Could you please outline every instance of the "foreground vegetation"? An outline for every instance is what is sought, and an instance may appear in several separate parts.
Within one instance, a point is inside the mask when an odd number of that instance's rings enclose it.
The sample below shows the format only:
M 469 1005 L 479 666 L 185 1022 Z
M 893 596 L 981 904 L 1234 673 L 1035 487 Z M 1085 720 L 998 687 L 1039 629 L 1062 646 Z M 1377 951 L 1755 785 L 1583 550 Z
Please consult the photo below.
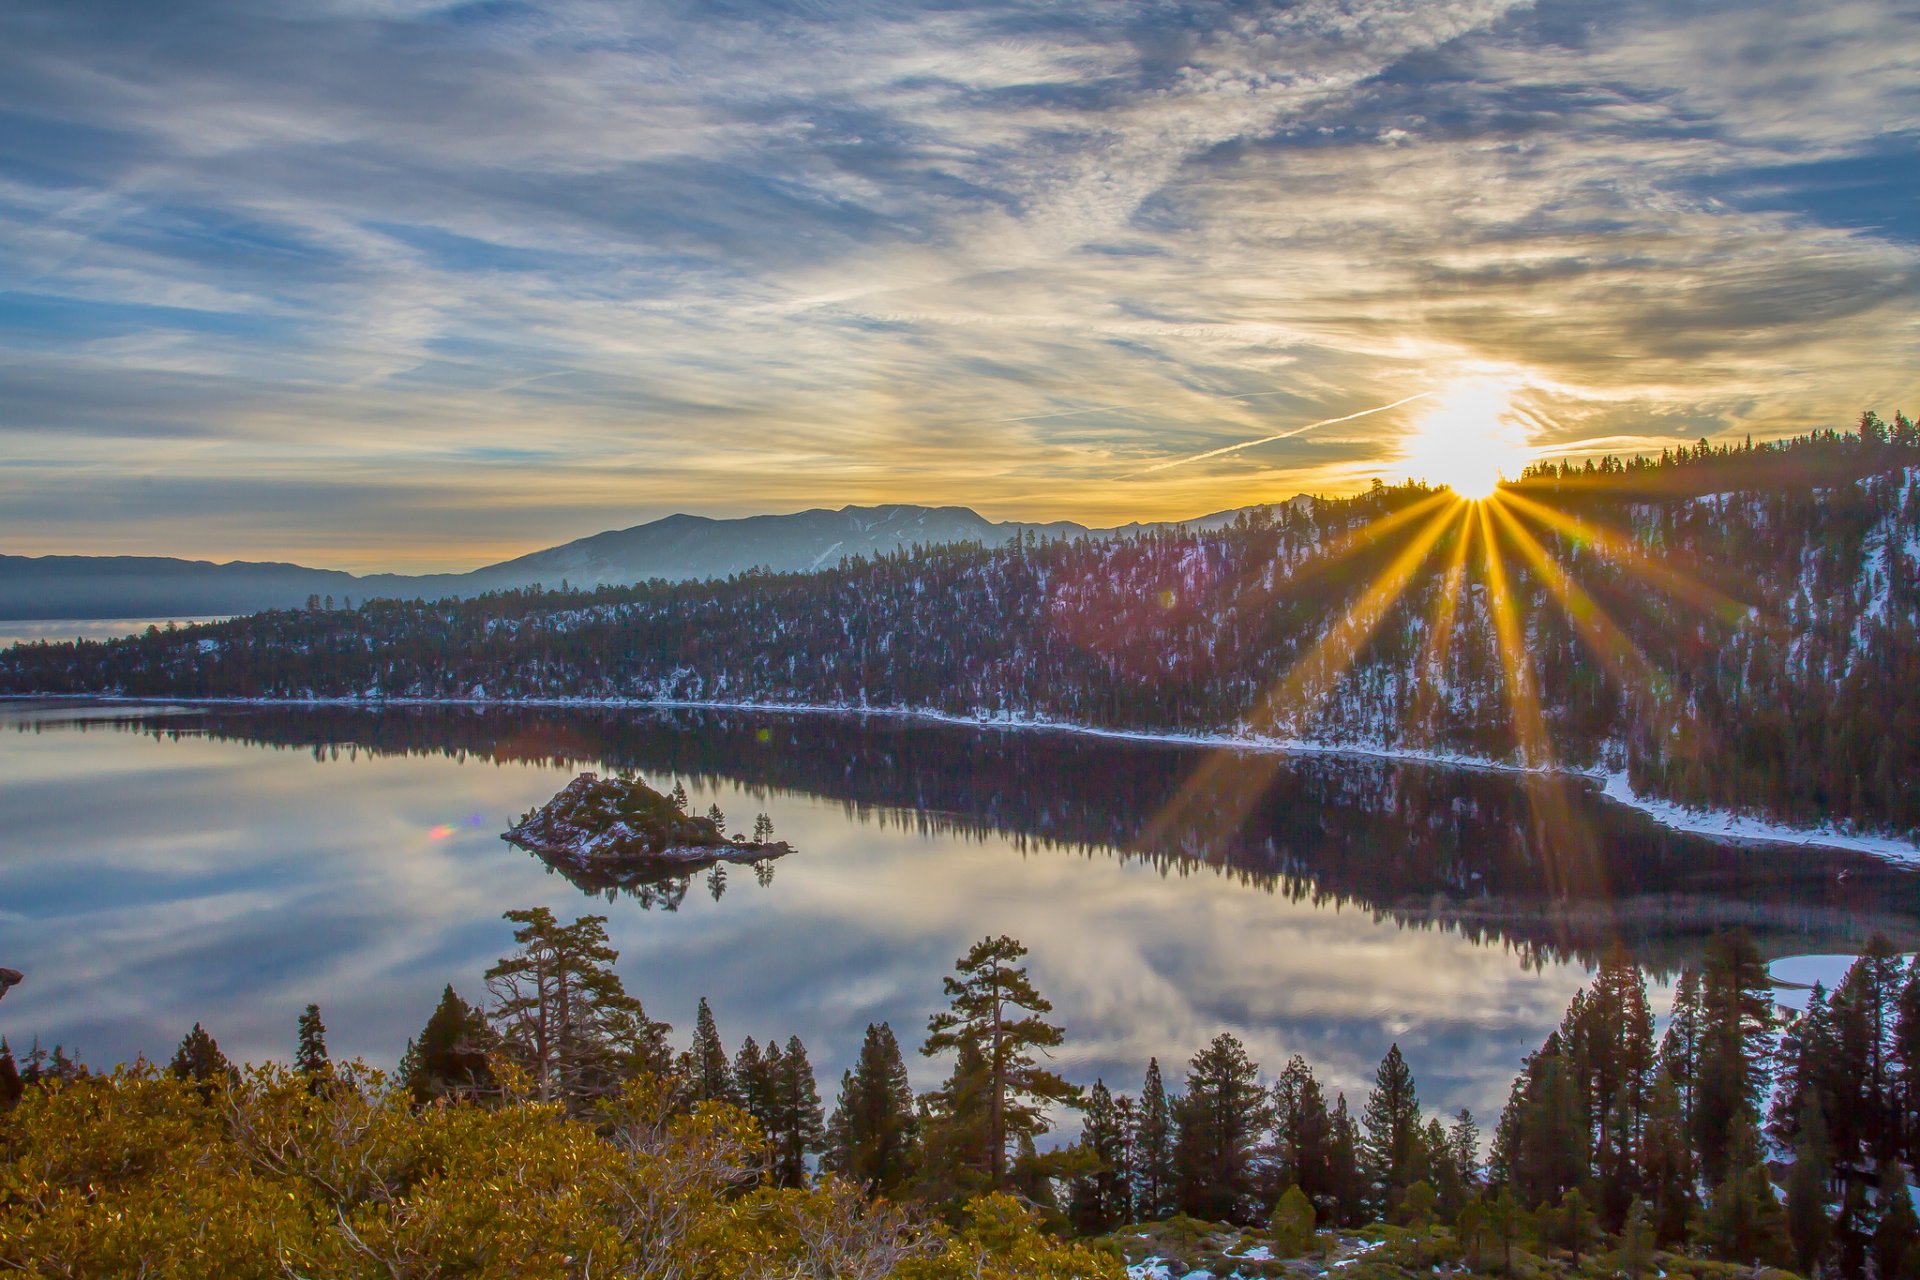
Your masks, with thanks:
M 1389 1047 L 1358 1117 L 1296 1056 L 1270 1081 L 1228 1033 L 1194 1054 L 1177 1092 L 1151 1061 L 1137 1096 L 1072 1085 L 1043 1062 L 1065 1040 L 1012 938 L 985 938 L 958 961 L 920 1051 L 949 1067 L 942 1085 L 915 1097 L 892 1028 L 873 1025 L 828 1114 L 800 1039 L 727 1051 L 704 999 L 689 1046 L 678 1053 L 621 982 L 599 916 L 564 924 L 539 909 L 511 912 L 518 949 L 490 969 L 484 1009 L 448 991 L 393 1075 L 329 1060 L 319 1009 L 301 1015 L 293 1064 L 237 1070 L 195 1025 L 164 1072 L 140 1063 L 103 1076 L 36 1046 L 20 1065 L 0 1041 L 0 1269 L 38 1276 L 781 1276 L 1028 1277 L 1185 1275 L 1406 1277 L 1454 1268 L 1519 1277 L 1719 1277 L 1768 1269 L 1890 1280 L 1920 1276 L 1920 1232 L 1905 1172 L 1920 1152 L 1920 974 L 1876 941 L 1831 995 L 1816 987 L 1806 1013 L 1778 1027 L 1766 967 L 1743 934 L 1719 936 L 1680 982 L 1666 1034 L 1657 1038 L 1641 974 L 1617 951 L 1520 1073 L 1485 1156 L 1473 1116 L 1427 1116 L 1399 1047 Z M 1080 1137 L 1051 1151 L 1038 1144 L 1066 1107 L 1081 1112 Z

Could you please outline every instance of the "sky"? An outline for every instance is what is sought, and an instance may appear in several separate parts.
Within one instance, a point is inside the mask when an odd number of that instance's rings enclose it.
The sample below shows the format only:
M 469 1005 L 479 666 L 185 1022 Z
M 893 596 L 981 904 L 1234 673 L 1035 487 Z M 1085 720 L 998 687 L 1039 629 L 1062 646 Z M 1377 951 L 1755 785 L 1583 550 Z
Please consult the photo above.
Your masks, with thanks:
M 1640 0 L 1299 0 L 1298 4 L 1139 2 L 505 3 L 11 0 L 0 13 L 0 553 L 174 554 L 403 571 L 458 570 L 678 511 L 724 516 L 884 502 L 964 503 L 995 519 L 1159 520 L 1402 478 L 1421 452 L 1408 442 L 1438 406 L 1495 405 L 1529 449 L 1573 456 L 1849 424 L 1864 409 L 1920 411 L 1920 4 L 1891 0 L 1644 3 Z

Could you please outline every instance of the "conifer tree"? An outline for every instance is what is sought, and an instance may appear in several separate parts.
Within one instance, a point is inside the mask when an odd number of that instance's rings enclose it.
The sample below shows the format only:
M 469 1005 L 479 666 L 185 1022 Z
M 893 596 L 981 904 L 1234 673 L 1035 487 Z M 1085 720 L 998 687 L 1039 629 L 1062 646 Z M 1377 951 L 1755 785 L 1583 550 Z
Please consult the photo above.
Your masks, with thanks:
M 1652 1195 L 1649 1205 L 1657 1239 L 1662 1245 L 1676 1245 L 1688 1240 L 1696 1216 L 1695 1165 L 1688 1140 L 1679 1091 L 1672 1078 L 1664 1068 L 1657 1070 L 1642 1147 L 1641 1174 Z
M 1160 1220 L 1172 1212 L 1175 1205 L 1178 1182 L 1175 1161 L 1175 1135 L 1172 1108 L 1156 1057 L 1149 1061 L 1140 1097 L 1134 1141 L 1136 1171 L 1134 1193 L 1136 1216 L 1143 1220 Z
M 491 999 L 488 1014 L 502 1050 L 530 1076 L 541 1101 L 568 1101 L 572 1106 L 615 1090 L 622 1079 L 637 1073 L 664 1074 L 669 1060 L 665 1024 L 649 1020 L 639 1000 L 629 995 L 612 967 L 619 957 L 606 937 L 604 916 L 585 916 L 561 926 L 548 908 L 506 911 L 504 918 L 518 925 L 513 936 L 520 949 L 492 965 L 484 975 Z
M 1651 1213 L 1645 1201 L 1637 1198 L 1631 1203 L 1622 1231 L 1618 1255 L 1619 1269 L 1628 1280 L 1642 1280 L 1652 1268 L 1657 1239 Z
M 921 1197 L 936 1202 L 959 1200 L 993 1189 L 994 1145 L 989 1126 L 991 1074 L 985 1052 L 974 1039 L 960 1040 L 951 1074 L 943 1085 L 920 1099 L 919 1128 L 921 1138 L 918 1174 Z M 1005 1151 L 1001 1152 L 1001 1168 L 1005 1169 Z M 1007 1186 L 1003 1172 L 1001 1187 Z
M 778 1046 L 770 1041 L 768 1053 L 763 1056 L 755 1039 L 749 1036 L 744 1039 L 731 1067 L 732 1100 L 758 1122 L 764 1135 L 771 1136 L 776 1106 L 777 1090 L 774 1079 L 779 1056 Z
M 1758 1123 L 1758 1098 L 1767 1076 L 1774 1022 L 1771 977 L 1750 936 L 1738 931 L 1717 936 L 1708 942 L 1700 987 L 1700 1022 L 1694 1103 L 1690 1117 L 1694 1147 L 1709 1185 L 1717 1185 L 1727 1177 L 1729 1141 L 1741 1124 L 1751 1131 Z
M 1790 1253 L 1785 1215 L 1775 1195 L 1760 1154 L 1754 1125 L 1748 1115 L 1736 1110 L 1732 1128 L 1718 1149 L 1726 1172 L 1713 1191 L 1703 1223 L 1703 1234 L 1712 1256 L 1725 1261 L 1756 1266 L 1784 1266 Z M 1710 1096 L 1703 1090 L 1703 1101 Z
M 497 1042 L 483 1012 L 460 998 L 449 983 L 417 1039 L 410 1042 L 400 1068 L 401 1080 L 418 1103 L 445 1096 L 476 1097 L 491 1088 L 493 1081 L 489 1055 Z
M 1271 1123 L 1271 1101 L 1257 1079 L 1257 1068 L 1236 1036 L 1222 1032 L 1190 1061 L 1185 1093 L 1173 1110 L 1177 1130 L 1176 1155 L 1181 1209 L 1190 1215 L 1211 1220 L 1252 1221 L 1265 1206 L 1258 1203 L 1254 1164 L 1263 1133 Z
M 1088 1169 L 1071 1180 L 1067 1212 L 1077 1231 L 1085 1235 L 1105 1234 L 1129 1219 L 1127 1186 L 1131 1172 L 1126 1159 L 1128 1140 L 1110 1092 L 1099 1079 L 1087 1094 L 1079 1148 L 1087 1158 Z
M 1900 1088 L 1899 1098 L 1901 1151 L 1910 1165 L 1920 1164 L 1920 956 L 1916 956 L 1914 963 L 1910 966 L 1900 992 L 1895 1026 L 1894 1057 Z
M 724 833 L 726 828 L 726 819 L 724 813 L 716 803 L 710 804 L 706 817 L 720 832 Z
M 986 1185 L 997 1189 L 1004 1184 L 1009 1143 L 1020 1135 L 1035 1136 L 1050 1128 L 1045 1108 L 1051 1103 L 1073 1103 L 1077 1092 L 1061 1076 L 1038 1065 L 1034 1053 L 1062 1044 L 1062 1029 L 1044 1019 L 1053 1006 L 1033 988 L 1025 968 L 1016 964 L 1028 950 L 1009 936 L 983 939 L 956 963 L 956 974 L 943 980 L 951 1008 L 929 1018 L 929 1035 L 921 1051 L 927 1055 L 970 1047 L 977 1055 L 984 1074 Z
M 888 1023 L 869 1024 L 855 1068 L 843 1075 L 840 1092 L 828 1130 L 826 1167 L 860 1185 L 870 1196 L 891 1193 L 906 1181 L 914 1170 L 918 1134 L 914 1098 L 898 1043 Z
M 1916 1217 L 1905 1168 L 1897 1161 L 1890 1161 L 1882 1177 L 1879 1190 L 1880 1219 L 1873 1234 L 1872 1253 L 1876 1280 L 1909 1280 L 1920 1273 L 1920 1221 Z
M 1804 1118 L 1798 1123 L 1794 1149 L 1795 1159 L 1788 1178 L 1785 1208 L 1787 1230 L 1797 1272 L 1810 1276 L 1814 1274 L 1831 1238 L 1831 1222 L 1827 1207 L 1831 1170 L 1831 1160 L 1826 1137 L 1824 1110 L 1816 1096 L 1804 1102 Z
M 1337 1212 L 1336 1224 L 1356 1227 L 1365 1221 L 1367 1185 L 1361 1161 L 1361 1139 L 1343 1093 L 1337 1095 L 1331 1118 L 1330 1133 L 1329 1178 Z
M 1783 1029 L 1776 1054 L 1780 1067 L 1780 1078 L 1774 1095 L 1767 1128 L 1769 1133 L 1783 1145 L 1795 1144 L 1810 1101 L 1824 1098 L 1823 1087 L 1832 1072 L 1837 1053 L 1824 985 L 1815 982 L 1806 1008 Z
M 13 1109 L 24 1095 L 24 1086 L 18 1066 L 10 1047 L 4 1037 L 0 1037 L 0 1114 Z
M 1396 1043 L 1392 1045 L 1377 1069 L 1375 1085 L 1368 1098 L 1363 1116 L 1364 1142 L 1364 1164 L 1376 1213 L 1382 1213 L 1397 1200 L 1398 1193 L 1424 1173 L 1421 1114 L 1413 1077 Z
M 691 1102 L 734 1102 L 738 1100 L 736 1084 L 716 1022 L 706 997 L 702 996 L 698 1002 L 694 1035 L 690 1047 L 678 1060 L 677 1070 Z
M 1280 1187 L 1297 1187 L 1319 1214 L 1333 1218 L 1334 1202 L 1330 1171 L 1331 1122 L 1322 1090 L 1303 1056 L 1293 1054 L 1274 1086 L 1275 1140 L 1275 1178 Z
M 826 1148 L 826 1134 L 815 1074 L 803 1042 L 796 1036 L 790 1036 L 783 1053 L 770 1047 L 766 1060 L 772 1087 L 772 1124 L 768 1132 L 775 1185 L 788 1188 L 805 1187 L 808 1178 L 807 1157 L 821 1153 Z
M 213 1038 L 197 1021 L 190 1031 L 185 1035 L 168 1067 L 168 1074 L 179 1080 L 191 1080 L 206 1086 L 229 1082 L 236 1078 L 236 1072 Z
M 326 1031 L 317 1004 L 309 1003 L 298 1020 L 295 1068 L 301 1072 L 315 1078 L 328 1074 L 331 1068 L 325 1037 Z
M 674 807 L 683 813 L 687 811 L 688 799 L 685 789 L 680 781 L 676 780 L 672 789 L 668 794 L 668 798 Z

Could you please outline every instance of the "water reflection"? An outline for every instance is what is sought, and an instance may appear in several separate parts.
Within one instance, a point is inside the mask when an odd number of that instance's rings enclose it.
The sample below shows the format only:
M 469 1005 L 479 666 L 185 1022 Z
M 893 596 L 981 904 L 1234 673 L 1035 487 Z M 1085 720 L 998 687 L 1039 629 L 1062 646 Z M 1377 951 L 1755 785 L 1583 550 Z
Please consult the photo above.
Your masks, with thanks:
M 1149 1054 L 1180 1061 L 1220 1028 L 1234 1029 L 1270 1068 L 1302 1051 L 1339 1087 L 1360 1094 L 1390 1039 L 1408 1051 L 1428 1103 L 1496 1111 L 1520 1057 L 1539 1042 L 1610 937 L 1622 935 L 1657 972 L 1685 961 L 1714 926 L 1743 922 L 1774 952 L 1846 950 L 1875 926 L 1914 946 L 1918 879 L 1862 858 L 1792 849 L 1734 850 L 1661 830 L 1596 800 L 1580 810 L 1605 857 L 1567 868 L 1531 844 L 1521 791 L 1504 777 L 1353 761 L 1289 761 L 1233 836 L 1141 847 L 1142 833 L 1194 764 L 1186 750 L 1065 737 L 807 717 L 522 711 L 167 709 L 14 706 L 1 711 L 0 848 L 0 960 L 31 973 L 0 1009 L 0 1033 L 75 1043 L 94 1061 L 165 1052 L 198 1019 L 232 1052 L 251 1059 L 291 1053 L 295 1013 L 319 1000 L 337 1051 L 392 1062 L 448 980 L 477 997 L 479 973 L 509 942 L 500 910 L 533 904 L 606 913 L 630 986 L 685 1034 L 698 996 L 712 995 L 726 1037 L 801 1034 L 826 1080 L 837 1078 L 869 1020 L 886 1019 L 915 1044 L 953 958 L 986 932 L 1019 935 L 1070 1033 L 1059 1063 L 1072 1078 L 1134 1085 Z M 722 882 L 699 876 L 652 897 L 589 898 L 496 834 L 583 769 L 625 767 L 736 815 L 766 811 L 798 850 L 766 885 L 737 868 Z

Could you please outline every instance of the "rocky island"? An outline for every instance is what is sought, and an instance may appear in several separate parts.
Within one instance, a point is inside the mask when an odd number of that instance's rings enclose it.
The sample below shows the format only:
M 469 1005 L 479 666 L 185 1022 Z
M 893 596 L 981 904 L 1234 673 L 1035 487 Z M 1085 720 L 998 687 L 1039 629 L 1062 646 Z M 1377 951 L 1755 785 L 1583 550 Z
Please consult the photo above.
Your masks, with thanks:
M 562 872 L 621 881 L 636 873 L 669 869 L 685 872 L 722 862 L 757 863 L 791 853 L 791 845 L 766 838 L 751 840 L 727 835 L 715 818 L 687 814 L 679 803 L 634 777 L 602 778 L 593 773 L 582 773 L 540 808 L 529 812 L 501 838 L 534 853 Z

